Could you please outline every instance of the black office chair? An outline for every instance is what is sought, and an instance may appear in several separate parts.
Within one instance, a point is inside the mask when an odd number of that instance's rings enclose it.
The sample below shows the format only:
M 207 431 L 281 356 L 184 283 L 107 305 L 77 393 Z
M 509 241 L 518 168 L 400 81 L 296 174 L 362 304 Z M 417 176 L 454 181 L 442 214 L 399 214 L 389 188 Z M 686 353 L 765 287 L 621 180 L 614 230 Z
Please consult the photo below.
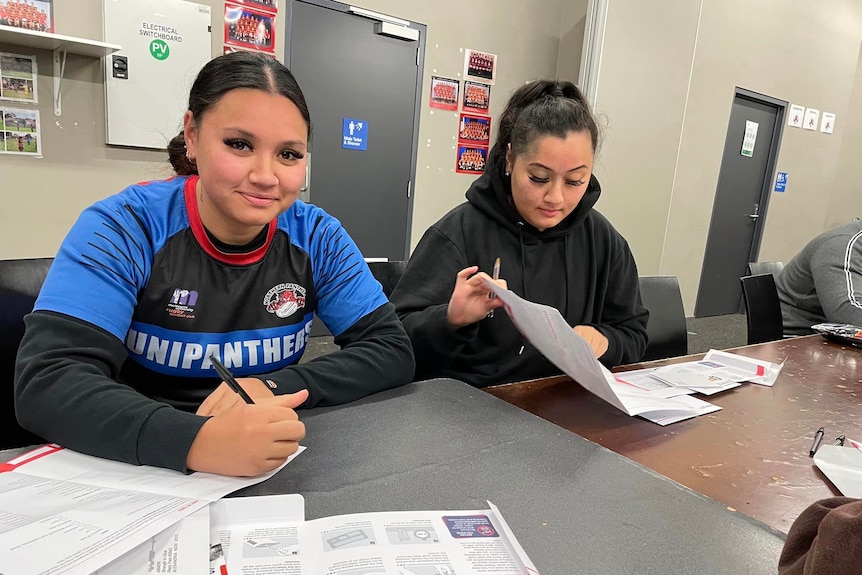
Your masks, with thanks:
M 382 285 L 383 291 L 388 299 L 401 277 L 406 266 L 407 261 L 376 261 L 368 263 L 370 269 L 375 278 Z
M 650 312 L 647 328 L 649 341 L 643 360 L 647 361 L 684 355 L 688 354 L 687 324 L 677 276 L 644 276 L 639 278 L 640 291 L 643 304 Z
M 748 266 L 750 275 L 770 274 L 776 279 L 783 269 L 784 265 L 782 261 L 768 261 L 766 262 L 749 262 Z
M 783 322 L 779 299 L 773 275 L 769 273 L 747 276 L 740 278 L 742 285 L 743 299 L 745 308 L 748 334 L 747 341 L 749 345 L 763 342 L 779 340 L 783 338 Z
M 0 393 L 0 449 L 26 446 L 45 442 L 44 440 L 20 427 L 15 419 L 13 388 L 15 360 L 18 348 L 24 332 L 24 316 L 32 311 L 35 300 L 41 288 L 53 259 L 48 257 L 39 259 L 0 260 L 0 385 L 7 391 Z

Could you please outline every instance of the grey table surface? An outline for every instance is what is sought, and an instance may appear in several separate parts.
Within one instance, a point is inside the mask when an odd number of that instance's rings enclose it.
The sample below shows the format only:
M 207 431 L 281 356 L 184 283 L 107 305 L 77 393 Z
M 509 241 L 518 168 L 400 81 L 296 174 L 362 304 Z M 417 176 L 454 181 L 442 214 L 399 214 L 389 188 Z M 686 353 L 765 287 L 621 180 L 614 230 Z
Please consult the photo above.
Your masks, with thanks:
M 542 575 L 701 574 L 776 574 L 783 534 L 663 477 L 619 455 L 466 384 L 451 380 L 431 380 L 380 393 L 349 405 L 311 410 L 300 413 L 307 426 L 306 451 L 272 479 L 234 494 L 240 496 L 299 493 L 305 497 L 307 519 L 359 512 L 409 510 L 466 510 L 487 508 L 486 501 L 495 503 Z M 0 460 L 10 458 L 23 450 L 0 451 Z

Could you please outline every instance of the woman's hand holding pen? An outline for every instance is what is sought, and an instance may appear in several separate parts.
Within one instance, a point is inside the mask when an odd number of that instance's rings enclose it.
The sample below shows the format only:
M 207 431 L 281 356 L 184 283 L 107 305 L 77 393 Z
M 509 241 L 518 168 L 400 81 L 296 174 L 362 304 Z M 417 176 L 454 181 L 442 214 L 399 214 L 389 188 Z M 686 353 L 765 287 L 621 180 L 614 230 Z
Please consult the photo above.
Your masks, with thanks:
M 308 398 L 308 390 L 303 390 L 293 394 L 270 397 L 249 405 L 241 401 L 207 420 L 200 429 L 192 445 L 187 458 L 188 469 L 233 476 L 254 476 L 276 468 L 298 449 L 299 442 L 305 437 L 305 427 L 294 410 Z
M 236 393 L 223 381 L 202 403 L 196 412 L 197 415 L 208 416 L 213 416 L 217 415 L 239 403 L 243 403 L 243 399 Z M 236 379 L 237 383 L 243 388 L 255 403 L 265 399 L 275 397 L 270 388 L 261 380 L 253 377 Z
M 447 312 L 448 323 L 452 329 L 458 329 L 477 322 L 487 316 L 489 312 L 503 305 L 498 298 L 489 298 L 489 292 L 482 280 L 483 278 L 493 281 L 503 288 L 507 287 L 506 281 L 501 279 L 494 280 L 484 272 L 477 273 L 479 266 L 472 266 L 462 270 L 457 274 L 455 287 L 449 301 Z
M 596 358 L 600 358 L 607 351 L 609 344 L 608 338 L 592 326 L 581 325 L 573 327 L 573 331 L 587 341 L 587 342 L 591 347 Z

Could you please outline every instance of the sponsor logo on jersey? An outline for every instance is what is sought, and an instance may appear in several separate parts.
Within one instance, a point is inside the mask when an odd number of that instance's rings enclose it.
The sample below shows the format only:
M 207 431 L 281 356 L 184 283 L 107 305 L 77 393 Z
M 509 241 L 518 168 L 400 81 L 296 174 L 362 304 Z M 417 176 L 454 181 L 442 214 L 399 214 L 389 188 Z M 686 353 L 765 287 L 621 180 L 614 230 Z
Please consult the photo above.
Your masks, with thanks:
M 273 313 L 280 318 L 287 318 L 303 308 L 306 301 L 306 289 L 298 284 L 292 283 L 283 283 L 277 285 L 269 290 L 266 294 L 263 300 L 263 305 L 269 313 Z
M 197 291 L 180 288 L 174 289 L 167 306 L 166 310 L 170 316 L 188 319 L 195 319 L 194 310 L 198 297 Z

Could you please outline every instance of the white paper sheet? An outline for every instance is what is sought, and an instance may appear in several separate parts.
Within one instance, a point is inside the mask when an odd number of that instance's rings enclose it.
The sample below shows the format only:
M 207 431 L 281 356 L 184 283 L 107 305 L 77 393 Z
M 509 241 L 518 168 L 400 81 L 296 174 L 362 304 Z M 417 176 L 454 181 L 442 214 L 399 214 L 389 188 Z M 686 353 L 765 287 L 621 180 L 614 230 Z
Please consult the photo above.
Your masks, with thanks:
M 514 573 L 539 575 L 536 569 L 495 506 L 489 509 L 473 511 L 414 511 L 363 513 L 323 518 L 301 523 L 276 522 L 269 525 L 245 526 L 232 530 L 233 545 L 227 559 L 228 573 L 232 575 L 248 573 L 290 573 L 313 575 L 324 573 L 334 575 L 381 575 L 385 573 L 403 575 L 510 575 Z
M 821 445 L 814 457 L 814 462 L 823 473 L 839 490 L 846 497 L 862 498 L 862 451 L 856 446 L 860 445 L 857 441 L 847 439 L 844 446 L 826 445 Z
M 188 516 L 204 508 L 212 501 L 240 488 L 259 483 L 276 472 L 250 478 L 225 477 L 209 474 L 186 474 L 145 466 L 135 466 L 88 456 L 50 444 L 36 449 L 0 465 L 0 573 L 14 573 L 18 575 L 54 575 L 94 572 L 130 553 L 123 561 L 135 563 L 143 557 L 133 551 L 177 524 Z M 203 542 L 207 549 L 208 529 L 204 529 Z

